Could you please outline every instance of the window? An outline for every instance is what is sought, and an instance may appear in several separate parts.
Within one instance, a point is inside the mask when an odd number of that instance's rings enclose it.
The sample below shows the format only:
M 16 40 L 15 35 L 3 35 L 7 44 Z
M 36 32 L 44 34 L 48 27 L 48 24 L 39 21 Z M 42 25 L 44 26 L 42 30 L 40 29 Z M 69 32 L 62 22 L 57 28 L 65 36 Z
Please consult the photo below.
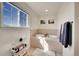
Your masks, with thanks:
M 27 14 L 28 13 L 26 13 L 20 9 L 13 5 L 9 3 L 4 2 L 3 5 L 3 25 L 10 26 L 19 26 L 17 25 L 22 26 L 26 26 L 26 21 L 28 20 L 27 17 L 28 17 Z
M 9 4 L 5 3 L 3 5 L 3 21 L 4 25 L 11 25 L 11 6 Z
M 13 25 L 17 25 L 18 19 L 18 10 L 16 8 L 12 7 L 12 23 Z
M 21 11 L 20 12 L 20 26 L 26 26 L 26 14 Z

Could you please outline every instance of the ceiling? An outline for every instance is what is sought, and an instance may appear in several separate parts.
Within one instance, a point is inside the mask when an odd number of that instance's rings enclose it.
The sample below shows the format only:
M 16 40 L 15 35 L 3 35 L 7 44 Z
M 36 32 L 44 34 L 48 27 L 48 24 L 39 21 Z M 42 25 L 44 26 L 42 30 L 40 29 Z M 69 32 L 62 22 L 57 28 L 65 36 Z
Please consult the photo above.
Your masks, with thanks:
M 32 8 L 32 11 L 33 9 L 36 13 L 42 17 L 51 17 L 56 16 L 59 10 L 61 3 L 57 2 L 25 2 L 29 5 L 28 6 Z M 44 10 L 49 10 L 47 12 Z

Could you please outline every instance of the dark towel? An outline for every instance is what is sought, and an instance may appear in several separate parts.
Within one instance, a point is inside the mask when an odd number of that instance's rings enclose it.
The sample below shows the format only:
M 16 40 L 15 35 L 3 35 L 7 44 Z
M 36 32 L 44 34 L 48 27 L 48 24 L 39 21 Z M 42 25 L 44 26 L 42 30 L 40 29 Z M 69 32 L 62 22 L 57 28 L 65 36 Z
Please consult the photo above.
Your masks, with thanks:
M 63 34 L 63 39 L 64 47 L 67 48 L 69 44 L 71 47 L 72 41 L 72 24 L 70 22 L 66 22 L 64 25 Z
M 68 43 L 70 47 L 72 44 L 72 23 L 70 22 L 68 22 Z
M 71 47 L 72 43 L 72 23 L 70 22 L 66 22 L 65 24 L 64 22 L 63 33 L 59 32 L 61 33 L 60 36 L 60 42 L 65 46 L 63 47 L 67 48 L 69 44 Z
M 64 28 L 63 25 L 61 25 L 60 32 L 59 40 L 62 44 L 63 46 L 64 44 L 64 38 L 63 40 L 64 36 L 65 31 L 64 33 L 64 31 L 65 27 L 64 29 L 65 25 L 64 24 Z

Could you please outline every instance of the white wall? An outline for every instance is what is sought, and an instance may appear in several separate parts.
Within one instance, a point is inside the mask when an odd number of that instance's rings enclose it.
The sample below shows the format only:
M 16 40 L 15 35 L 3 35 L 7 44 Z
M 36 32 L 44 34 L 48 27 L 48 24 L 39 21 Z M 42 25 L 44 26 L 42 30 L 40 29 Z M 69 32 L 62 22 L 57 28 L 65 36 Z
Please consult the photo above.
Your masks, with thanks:
M 49 18 L 49 16 L 45 17 L 47 16 L 43 17 L 45 16 L 40 17 L 39 22 L 39 29 L 57 29 L 57 21 L 56 16 L 53 16 L 52 14 L 52 18 L 53 18 L 55 23 L 53 24 L 48 24 L 48 20 L 51 19 L 51 15 Z M 40 24 L 40 20 L 45 20 L 46 24 Z
M 74 3 L 70 2 L 66 3 L 63 3 L 58 14 L 58 26 L 57 26 L 60 31 L 61 24 L 64 24 L 64 22 L 69 21 L 73 21 L 74 23 Z M 63 55 L 65 56 L 74 55 L 74 34 L 75 36 L 74 31 L 74 24 L 73 22 L 73 26 L 72 33 L 73 31 L 72 36 L 72 46 L 67 48 L 64 48 L 63 46 Z
M 37 15 L 31 14 L 30 26 L 31 31 L 32 30 L 35 30 L 39 28 L 39 17 Z M 36 16 L 37 16 L 37 17 L 36 18 Z
M 23 37 L 25 42 L 27 43 L 28 46 L 28 48 L 30 47 L 30 28 L 0 28 L 0 55 L 10 55 L 9 50 L 12 47 L 12 44 L 14 42 L 18 43 L 18 40 L 20 37 Z M 37 20 L 37 16 L 34 15 L 37 15 L 32 11 L 31 8 L 29 8 L 29 6 L 26 3 L 19 2 L 18 4 L 17 2 L 13 2 L 13 4 L 17 5 L 18 7 L 20 7 L 21 9 L 25 10 L 27 13 L 29 13 L 29 25 L 31 25 L 32 28 L 34 27 L 35 29 L 37 26 L 35 25 L 36 24 L 36 21 L 35 20 Z M 30 23 L 31 20 L 31 23 Z M 32 22 L 34 22 L 32 23 Z M 34 23 L 34 24 L 33 24 Z
M 30 36 L 29 38 L 30 32 L 29 34 L 29 29 L 15 28 L 0 28 L 0 55 L 10 55 L 10 50 L 9 52 L 10 49 L 13 45 L 13 43 L 19 43 L 19 39 L 21 36 L 24 40 L 24 42 L 26 42 L 28 48 L 30 45 L 30 41 L 29 43 Z

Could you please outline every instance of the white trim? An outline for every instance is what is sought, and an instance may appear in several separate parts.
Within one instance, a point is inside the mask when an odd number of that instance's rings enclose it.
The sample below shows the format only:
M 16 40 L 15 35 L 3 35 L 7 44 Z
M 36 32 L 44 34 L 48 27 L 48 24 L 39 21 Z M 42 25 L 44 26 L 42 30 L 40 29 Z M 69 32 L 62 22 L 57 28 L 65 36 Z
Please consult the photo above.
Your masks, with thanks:
M 20 16 L 19 18 L 20 14 L 20 11 L 18 11 L 18 28 L 20 25 L 19 21 L 20 23 Z
M 28 21 L 29 17 L 28 19 L 28 13 L 26 19 L 27 19 L 26 22 L 26 26 L 29 27 L 29 19 Z

